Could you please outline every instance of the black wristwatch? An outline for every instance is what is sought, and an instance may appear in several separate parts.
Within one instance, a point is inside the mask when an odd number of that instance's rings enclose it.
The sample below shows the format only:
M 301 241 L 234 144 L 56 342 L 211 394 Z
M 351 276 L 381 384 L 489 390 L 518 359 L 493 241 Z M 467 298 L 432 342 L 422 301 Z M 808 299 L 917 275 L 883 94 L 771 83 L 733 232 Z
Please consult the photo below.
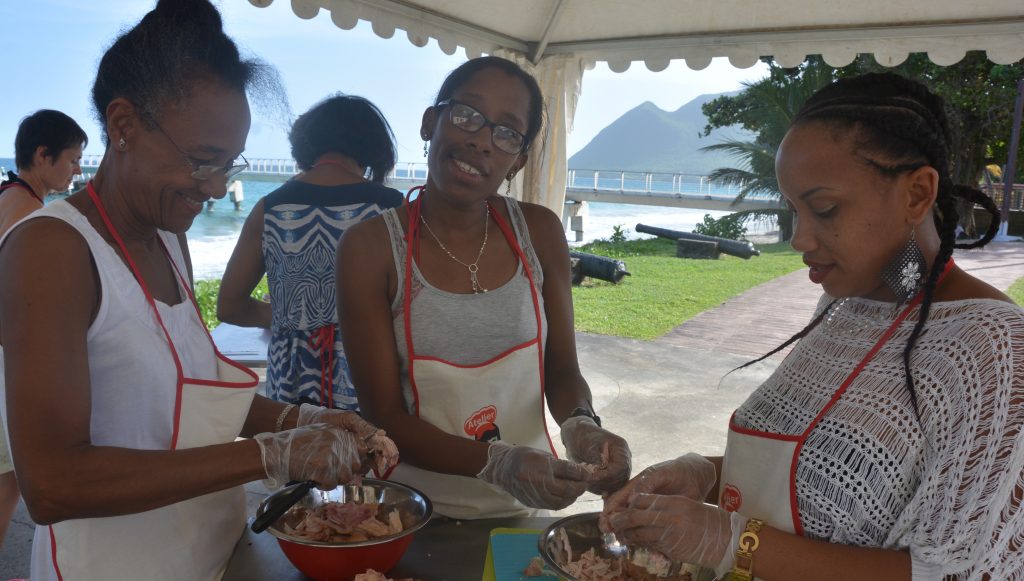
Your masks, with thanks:
M 602 424 L 600 417 L 594 413 L 591 409 L 582 407 L 577 407 L 571 412 L 569 417 L 585 416 L 591 418 L 600 428 Z

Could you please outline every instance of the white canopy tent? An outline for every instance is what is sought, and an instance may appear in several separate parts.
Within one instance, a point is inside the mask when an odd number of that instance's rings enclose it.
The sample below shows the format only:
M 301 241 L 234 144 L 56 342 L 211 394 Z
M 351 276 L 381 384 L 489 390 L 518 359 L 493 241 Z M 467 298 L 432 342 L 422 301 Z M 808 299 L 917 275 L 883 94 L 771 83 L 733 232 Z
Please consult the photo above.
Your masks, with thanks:
M 376 35 L 388 39 L 401 29 L 415 46 L 425 46 L 432 37 L 447 55 L 462 47 L 469 57 L 492 53 L 515 61 L 535 74 L 545 95 L 548 118 L 542 154 L 533 156 L 514 190 L 524 198 L 562 213 L 566 172 L 566 137 L 571 128 L 584 71 L 596 61 L 607 61 L 612 71 L 623 72 L 635 61 L 643 61 L 651 71 L 664 70 L 672 59 L 683 59 L 691 69 L 704 69 L 714 57 L 727 57 L 734 66 L 744 68 L 754 65 L 761 56 L 771 56 L 784 66 L 794 66 L 817 53 L 831 66 L 848 65 L 858 54 L 871 53 L 881 65 L 898 66 L 912 53 L 924 52 L 938 65 L 956 64 L 969 50 L 983 50 L 992 62 L 1008 64 L 1024 58 L 1024 3 L 1020 0 L 779 0 L 474 0 L 291 0 L 292 10 L 301 18 L 312 19 L 324 8 L 338 27 L 351 30 L 360 19 L 370 22 Z M 266 7 L 274 0 L 248 0 L 255 6 Z

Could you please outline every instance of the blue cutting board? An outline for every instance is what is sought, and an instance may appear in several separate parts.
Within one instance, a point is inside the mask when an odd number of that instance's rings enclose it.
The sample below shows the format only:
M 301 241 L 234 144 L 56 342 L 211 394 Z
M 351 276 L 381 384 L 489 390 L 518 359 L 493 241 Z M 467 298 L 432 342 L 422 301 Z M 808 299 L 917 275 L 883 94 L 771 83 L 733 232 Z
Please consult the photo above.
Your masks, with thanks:
M 488 553 L 484 568 L 483 581 L 520 581 L 524 580 L 557 581 L 557 577 L 552 576 L 530 577 L 524 577 L 523 572 L 533 558 L 539 556 L 537 545 L 539 530 L 498 528 L 491 531 Z

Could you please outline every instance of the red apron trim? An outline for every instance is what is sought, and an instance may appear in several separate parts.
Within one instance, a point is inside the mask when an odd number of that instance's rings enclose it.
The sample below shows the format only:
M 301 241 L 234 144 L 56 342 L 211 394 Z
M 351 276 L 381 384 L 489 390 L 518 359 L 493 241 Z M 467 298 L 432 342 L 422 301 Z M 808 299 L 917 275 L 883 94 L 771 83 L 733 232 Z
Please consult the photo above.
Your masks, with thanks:
M 333 323 L 319 327 L 313 331 L 310 337 L 310 346 L 319 351 L 319 357 L 321 364 L 321 392 L 320 405 L 329 408 L 333 408 L 333 375 L 335 335 L 335 326 Z
M 469 369 L 480 368 L 501 360 L 516 352 L 534 345 L 539 344 L 539 339 L 534 339 L 525 343 L 511 348 L 487 361 L 473 365 L 463 365 L 454 363 L 437 357 L 423 356 L 416 356 L 414 360 L 421 361 L 434 361 L 446 364 L 456 368 Z
M 780 434 L 742 427 L 736 424 L 734 420 L 735 414 L 735 410 L 729 420 L 729 429 L 742 434 L 760 437 L 767 439 L 783 441 L 798 441 L 801 436 L 797 435 L 790 435 Z
M 414 412 L 419 416 L 419 394 L 416 386 L 413 363 L 416 359 L 412 337 L 411 318 L 412 265 L 414 256 L 418 257 L 419 247 L 421 196 L 425 190 L 425 186 L 417 186 L 408 191 L 405 202 L 408 224 L 406 239 L 406 248 L 403 305 L 403 319 L 409 363 L 409 378 L 414 400 Z M 537 333 L 534 341 L 538 342 L 538 370 L 541 394 L 539 416 L 544 419 L 544 407 L 546 399 L 544 377 L 544 355 L 542 345 L 543 328 L 538 295 L 531 268 L 513 232 L 502 216 L 487 202 L 487 213 L 493 218 L 521 264 L 529 282 L 535 317 Z M 545 419 L 542 423 L 552 453 L 557 457 Z M 464 368 L 476 366 L 461 366 L 439 359 L 433 360 Z M 413 192 L 418 192 L 416 200 L 411 202 Z
M 923 300 L 923 294 L 919 292 L 883 334 L 855 368 L 847 377 L 828 402 L 816 416 L 797 440 L 790 466 L 790 506 L 793 517 L 794 528 L 796 533 L 803 536 L 803 529 L 799 514 L 796 495 L 796 467 L 799 455 L 809 435 L 825 415 L 836 403 L 868 364 L 889 340 L 902 323 Z M 941 283 L 955 264 L 951 258 L 947 263 L 936 284 Z
M 51 558 L 54 569 L 55 572 L 59 581 L 63 581 L 63 577 L 57 559 L 57 546 L 52 524 L 48 526 L 51 548 Z
M 156 302 L 127 249 L 124 242 L 111 221 L 90 179 L 87 185 L 87 192 L 96 207 L 101 218 L 108 231 L 117 244 L 137 281 L 167 341 L 177 373 L 173 426 L 170 449 L 175 450 L 178 442 L 180 427 L 180 420 L 183 392 L 183 386 L 185 379 L 182 366 L 173 342 L 156 306 Z M 202 320 L 196 301 L 192 292 L 159 235 L 158 237 L 163 251 L 177 276 L 179 282 L 185 290 L 187 298 L 192 304 L 202 325 Z M 212 345 L 217 358 L 231 364 L 238 369 L 244 369 L 223 356 L 216 347 L 211 335 L 206 331 L 207 339 Z M 253 379 L 254 383 L 238 385 L 242 388 L 252 387 L 259 382 L 252 370 L 244 370 Z M 222 383 L 215 380 L 201 380 L 203 384 L 213 386 Z M 189 379 L 190 384 L 194 381 Z

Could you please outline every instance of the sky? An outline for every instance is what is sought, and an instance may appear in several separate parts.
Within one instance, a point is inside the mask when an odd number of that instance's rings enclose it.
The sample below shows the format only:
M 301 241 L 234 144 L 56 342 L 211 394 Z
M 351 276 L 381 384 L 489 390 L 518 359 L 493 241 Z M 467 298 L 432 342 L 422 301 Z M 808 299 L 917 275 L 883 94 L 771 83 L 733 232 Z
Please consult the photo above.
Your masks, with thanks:
M 214 0 L 222 14 L 226 30 L 245 53 L 258 57 L 277 68 L 287 93 L 291 115 L 276 115 L 253 108 L 253 122 L 245 151 L 248 158 L 290 158 L 287 131 L 290 120 L 327 96 L 338 91 L 367 97 L 381 109 L 395 132 L 399 162 L 424 162 L 419 130 L 422 111 L 430 105 L 446 74 L 467 59 L 461 48 L 453 55 L 445 55 L 433 40 L 423 48 L 412 45 L 400 29 L 391 39 L 378 38 L 364 20 L 352 30 L 337 29 L 326 10 L 308 22 L 295 16 L 288 0 L 275 0 L 268 8 L 257 8 L 245 0 Z M 98 61 L 120 31 L 133 25 L 155 5 L 155 0 L 3 0 L 0 4 L 0 22 L 6 23 L 0 39 L 0 53 L 6 56 L 0 112 L 0 157 L 13 157 L 14 139 L 21 118 L 41 108 L 59 109 L 76 119 L 91 139 L 85 154 L 103 154 L 100 131 L 90 107 L 90 92 Z M 717 59 L 701 71 L 692 71 L 681 61 L 674 61 L 666 70 L 654 73 L 637 61 L 624 73 L 611 72 L 604 62 L 585 72 L 568 149 L 570 155 L 585 147 L 602 129 L 629 110 L 647 101 L 672 112 L 701 94 L 730 91 L 766 75 L 762 64 L 746 69 L 736 69 L 725 59 Z

